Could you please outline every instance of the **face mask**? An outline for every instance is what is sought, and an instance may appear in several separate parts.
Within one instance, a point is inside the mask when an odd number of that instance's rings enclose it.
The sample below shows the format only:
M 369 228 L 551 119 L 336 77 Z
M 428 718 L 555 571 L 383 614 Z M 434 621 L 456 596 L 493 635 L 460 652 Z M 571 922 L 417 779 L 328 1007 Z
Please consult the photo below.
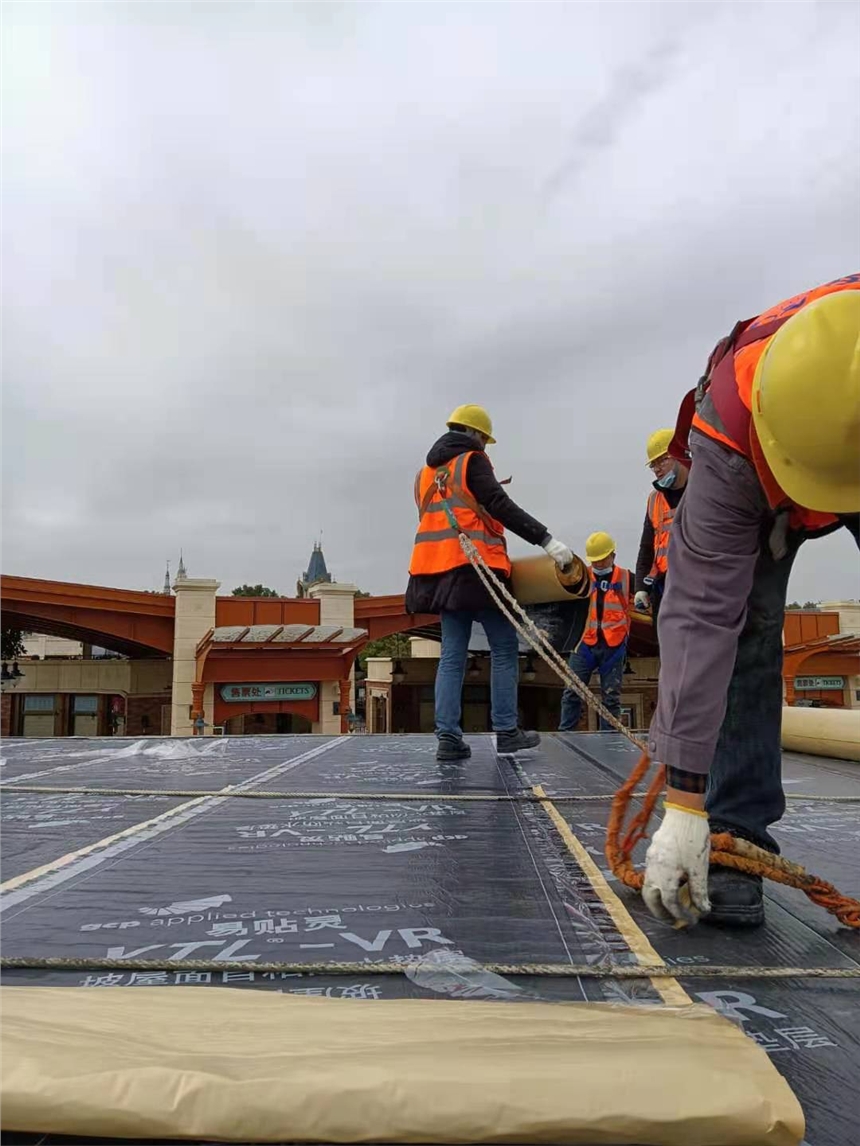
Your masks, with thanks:
M 592 566 L 592 570 L 594 574 L 598 577 L 603 577 L 609 575 L 613 571 L 613 566 L 604 567 Z
M 672 488 L 674 486 L 676 478 L 676 474 L 674 470 L 671 470 L 665 475 L 657 480 L 656 484 L 659 488 L 664 490 Z

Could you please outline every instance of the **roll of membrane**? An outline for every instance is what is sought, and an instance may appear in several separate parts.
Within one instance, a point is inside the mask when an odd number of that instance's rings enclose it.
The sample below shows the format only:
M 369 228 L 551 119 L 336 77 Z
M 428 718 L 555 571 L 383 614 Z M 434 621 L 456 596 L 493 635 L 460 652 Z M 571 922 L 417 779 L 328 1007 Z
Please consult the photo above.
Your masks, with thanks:
M 511 577 L 513 593 L 521 605 L 543 604 L 581 598 L 588 595 L 590 584 L 588 568 L 582 560 L 575 556 L 571 566 L 562 571 L 548 555 L 513 559 Z
M 821 709 L 785 706 L 782 711 L 782 747 L 787 750 L 802 753 L 860 762 L 860 709 Z

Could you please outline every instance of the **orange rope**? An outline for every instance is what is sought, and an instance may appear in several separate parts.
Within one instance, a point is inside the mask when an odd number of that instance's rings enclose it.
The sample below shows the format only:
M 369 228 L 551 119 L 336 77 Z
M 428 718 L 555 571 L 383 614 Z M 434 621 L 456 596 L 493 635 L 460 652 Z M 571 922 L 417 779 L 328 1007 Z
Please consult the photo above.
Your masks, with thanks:
M 712 834 L 710 862 L 751 874 L 758 875 L 801 890 L 814 902 L 835 916 L 845 926 L 860 930 L 860 902 L 842 894 L 831 884 L 808 872 L 802 867 L 727 833 Z M 633 866 L 632 853 L 637 843 L 647 837 L 647 827 L 655 805 L 665 785 L 666 774 L 663 765 L 659 766 L 647 790 L 641 809 L 631 819 L 625 831 L 625 822 L 633 792 L 651 768 L 651 760 L 644 752 L 628 778 L 615 795 L 608 820 L 605 853 L 613 874 L 629 887 L 640 891 L 644 881 L 644 873 Z

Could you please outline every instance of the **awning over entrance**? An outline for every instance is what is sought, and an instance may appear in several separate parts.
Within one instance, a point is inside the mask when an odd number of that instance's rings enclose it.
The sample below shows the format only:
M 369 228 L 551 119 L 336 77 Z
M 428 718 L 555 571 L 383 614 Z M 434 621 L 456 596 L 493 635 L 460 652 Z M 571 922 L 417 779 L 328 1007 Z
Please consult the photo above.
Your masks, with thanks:
M 206 686 L 238 684 L 245 686 L 270 683 L 308 682 L 315 685 L 321 682 L 336 681 L 339 685 L 341 722 L 344 727 L 349 706 L 350 677 L 355 658 L 368 639 L 367 629 L 348 626 L 288 624 L 280 625 L 223 626 L 210 630 L 197 647 L 195 680 L 192 687 L 194 714 L 202 712 Z M 263 711 L 256 706 L 261 702 L 267 711 L 293 712 L 315 722 L 319 715 L 319 697 L 316 691 L 305 700 L 295 697 L 280 699 L 281 693 L 273 694 L 271 699 L 260 690 L 251 688 L 245 712 Z M 215 697 L 216 722 L 235 710 L 225 708 L 224 699 Z M 289 696 L 289 689 L 281 689 L 284 696 Z
M 785 698 L 788 705 L 795 705 L 800 698 L 809 701 L 823 703 L 829 706 L 842 707 L 849 678 L 860 675 L 860 635 L 848 633 L 827 635 L 798 644 L 786 645 L 784 649 L 784 662 Z
M 287 625 L 266 625 L 217 627 L 209 632 L 201 644 L 222 648 L 240 646 L 244 649 L 249 646 L 273 646 L 294 648 L 312 646 L 334 645 L 340 648 L 364 643 L 367 638 L 367 630 L 359 628 L 316 625 L 291 624 Z

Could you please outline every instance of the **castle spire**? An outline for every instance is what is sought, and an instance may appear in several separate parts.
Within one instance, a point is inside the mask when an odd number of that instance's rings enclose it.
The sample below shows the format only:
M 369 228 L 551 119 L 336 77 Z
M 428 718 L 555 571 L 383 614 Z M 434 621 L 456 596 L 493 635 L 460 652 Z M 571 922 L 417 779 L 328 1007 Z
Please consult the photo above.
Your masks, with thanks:
M 322 548 L 322 533 L 320 539 L 314 542 L 311 556 L 307 570 L 303 574 L 300 584 L 305 592 L 312 585 L 322 583 L 331 583 L 333 579 L 327 567 Z

